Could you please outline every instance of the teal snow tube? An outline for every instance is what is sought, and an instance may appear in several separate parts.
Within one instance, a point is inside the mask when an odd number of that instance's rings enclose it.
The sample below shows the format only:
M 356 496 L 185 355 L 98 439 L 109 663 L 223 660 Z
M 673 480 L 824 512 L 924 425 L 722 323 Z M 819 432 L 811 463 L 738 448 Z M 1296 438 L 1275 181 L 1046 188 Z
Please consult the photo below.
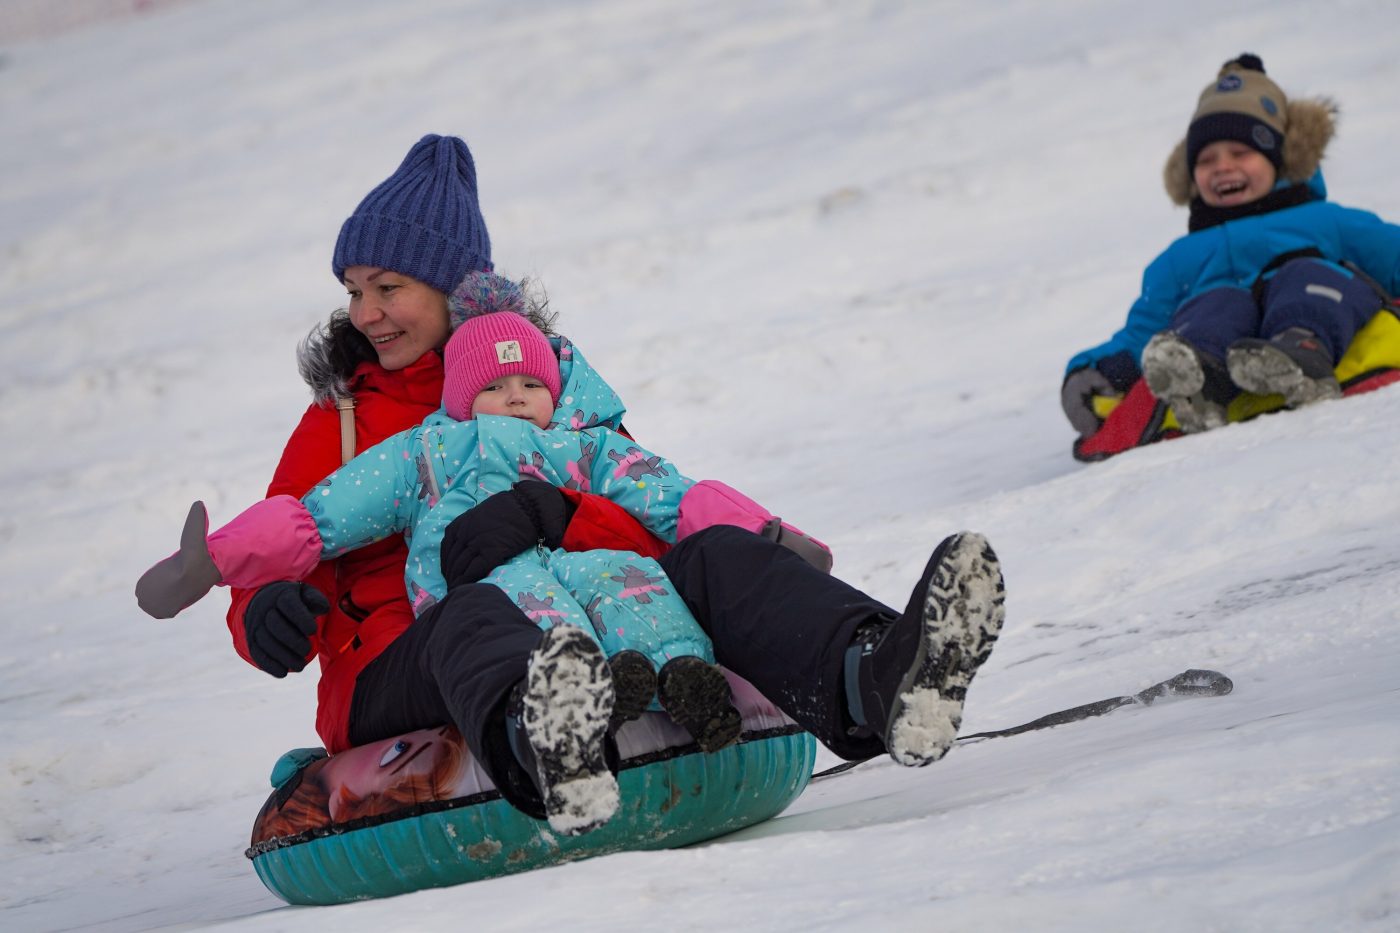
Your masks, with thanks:
M 649 713 L 619 730 L 621 807 L 605 826 L 579 837 L 562 836 L 510 806 L 498 793 L 452 729 L 424 730 L 326 758 L 288 752 L 273 773 L 278 786 L 259 814 L 247 854 L 262 882 L 276 895 L 294 905 L 326 905 L 464 883 L 620 851 L 673 848 L 700 842 L 767 820 L 785 809 L 805 789 L 815 762 L 816 742 L 745 684 L 734 692 L 745 723 L 740 743 L 705 755 L 662 713 Z

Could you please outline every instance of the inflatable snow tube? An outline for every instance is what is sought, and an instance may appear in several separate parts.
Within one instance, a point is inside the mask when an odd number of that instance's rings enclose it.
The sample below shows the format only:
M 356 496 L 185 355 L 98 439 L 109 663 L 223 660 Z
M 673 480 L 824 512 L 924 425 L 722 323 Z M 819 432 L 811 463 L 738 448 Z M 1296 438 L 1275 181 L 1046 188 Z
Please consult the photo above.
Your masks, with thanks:
M 705 755 L 662 713 L 649 713 L 619 729 L 621 807 L 611 822 L 578 838 L 558 835 L 505 802 L 452 728 L 422 730 L 327 757 L 320 749 L 288 752 L 273 771 L 274 792 L 257 816 L 247 854 L 262 882 L 291 905 L 326 905 L 465 883 L 618 851 L 674 848 L 703 841 L 767 820 L 785 809 L 806 787 L 815 762 L 816 742 L 743 680 L 730 676 L 744 726 L 739 744 Z
M 1074 458 L 1083 462 L 1097 462 L 1136 447 L 1183 436 L 1178 422 L 1168 406 L 1154 397 L 1143 379 L 1139 378 L 1122 399 L 1103 397 L 1095 398 L 1095 412 L 1104 421 L 1096 433 L 1075 440 L 1072 449 Z M 1344 397 L 1363 394 L 1400 381 L 1400 306 L 1393 303 L 1380 309 L 1356 335 L 1335 368 L 1335 375 Z M 1238 422 L 1283 409 L 1284 401 L 1280 395 L 1258 396 L 1243 392 L 1230 403 L 1227 412 L 1227 421 Z

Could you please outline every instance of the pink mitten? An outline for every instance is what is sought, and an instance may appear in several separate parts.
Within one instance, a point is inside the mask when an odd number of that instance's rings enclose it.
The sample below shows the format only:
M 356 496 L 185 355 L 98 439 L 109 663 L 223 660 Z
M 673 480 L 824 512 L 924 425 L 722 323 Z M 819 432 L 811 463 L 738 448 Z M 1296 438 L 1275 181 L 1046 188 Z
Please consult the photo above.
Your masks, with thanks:
M 682 498 L 678 509 L 677 538 L 681 539 L 704 528 L 719 524 L 733 525 L 766 537 L 793 551 L 823 572 L 830 572 L 833 562 L 831 551 L 823 542 L 784 522 L 758 503 L 724 483 L 705 479 L 691 487 Z
M 321 540 L 313 519 L 299 500 L 289 496 L 278 496 L 258 502 L 212 534 L 207 534 L 208 520 L 204 503 L 197 501 L 192 505 L 181 534 L 180 550 L 148 569 L 137 582 L 136 594 L 139 607 L 154 618 L 170 618 L 201 599 L 216 584 L 252 589 L 278 580 L 301 580 L 310 574 L 321 560 Z

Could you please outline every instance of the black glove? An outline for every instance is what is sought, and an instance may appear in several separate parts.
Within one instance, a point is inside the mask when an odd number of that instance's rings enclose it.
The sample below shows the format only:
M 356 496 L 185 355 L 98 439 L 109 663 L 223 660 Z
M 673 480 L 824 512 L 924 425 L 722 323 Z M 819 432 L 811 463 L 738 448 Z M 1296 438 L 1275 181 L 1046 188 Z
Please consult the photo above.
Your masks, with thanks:
M 1088 437 L 1098 430 L 1102 421 L 1093 408 L 1093 401 L 1096 396 L 1110 396 L 1120 394 L 1107 377 L 1094 366 L 1088 366 L 1069 372 L 1062 385 L 1061 400 L 1063 410 L 1071 424 L 1081 437 Z
M 260 669 L 277 678 L 285 677 L 289 671 L 303 671 L 311 650 L 310 636 L 317 631 L 317 617 L 330 611 L 329 602 L 321 592 L 307 584 L 282 581 L 260 587 L 248 604 L 244 616 L 246 639 L 251 659 Z
M 571 505 L 559 489 L 540 480 L 522 480 L 509 490 L 495 494 L 457 517 L 447 526 L 441 546 L 442 573 L 449 588 L 480 581 L 495 568 L 511 558 L 540 543 L 549 548 L 559 548 L 572 513 Z

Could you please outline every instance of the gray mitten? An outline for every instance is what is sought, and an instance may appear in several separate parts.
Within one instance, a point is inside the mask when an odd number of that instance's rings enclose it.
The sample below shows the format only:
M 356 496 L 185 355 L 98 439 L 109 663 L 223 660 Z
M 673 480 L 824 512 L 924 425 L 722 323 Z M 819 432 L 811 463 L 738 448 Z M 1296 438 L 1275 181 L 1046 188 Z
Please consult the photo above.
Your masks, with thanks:
M 825 545 L 800 530 L 785 524 L 780 519 L 775 517 L 765 524 L 760 532 L 761 536 L 792 551 L 814 567 L 824 573 L 830 573 L 834 562 L 833 555 Z
M 1093 401 L 1096 396 L 1115 396 L 1121 394 L 1103 373 L 1093 366 L 1087 366 L 1073 371 L 1067 375 L 1062 385 L 1061 401 L 1064 412 L 1073 427 L 1081 437 L 1088 437 L 1098 430 L 1102 421 L 1094 410 Z
M 208 521 L 204 503 L 197 501 L 192 504 L 182 531 L 179 551 L 148 569 L 137 582 L 135 592 L 139 607 L 153 618 L 162 619 L 171 618 L 200 599 L 214 586 L 221 582 L 222 577 L 209 552 L 206 538 Z

